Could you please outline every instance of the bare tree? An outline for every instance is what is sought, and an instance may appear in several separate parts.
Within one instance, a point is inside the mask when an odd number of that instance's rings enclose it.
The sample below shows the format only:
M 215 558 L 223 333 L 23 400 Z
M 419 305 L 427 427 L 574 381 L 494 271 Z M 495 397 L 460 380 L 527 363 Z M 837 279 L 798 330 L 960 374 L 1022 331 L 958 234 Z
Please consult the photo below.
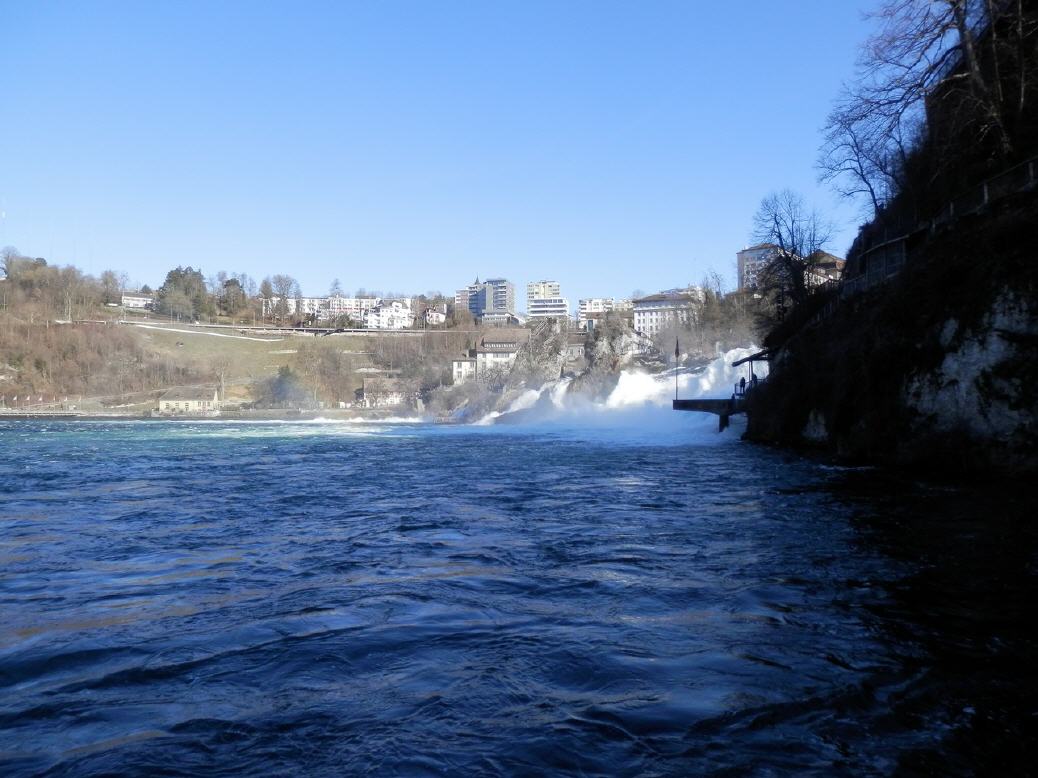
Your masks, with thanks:
M 292 277 L 283 274 L 279 274 L 272 277 L 271 282 L 271 290 L 274 301 L 274 313 L 278 321 L 283 321 L 287 316 L 289 312 L 289 305 L 288 301 L 295 298 L 294 293 L 298 286 L 296 282 Z
M 106 270 L 101 273 L 100 280 L 103 293 L 103 301 L 107 304 L 118 303 L 121 299 L 121 291 L 123 287 L 123 282 L 119 274 L 112 270 Z
M 787 189 L 764 197 L 754 219 L 754 239 L 761 243 L 769 243 L 775 246 L 773 256 L 758 275 L 758 285 L 763 291 L 775 294 L 778 307 L 782 310 L 787 302 L 795 306 L 807 299 L 809 291 L 806 276 L 813 256 L 824 249 L 832 238 L 832 225 L 816 211 L 808 207 L 801 195 Z
M 1034 48 L 1035 21 L 1033 12 L 1025 12 L 1023 0 L 886 0 L 872 16 L 879 29 L 863 46 L 854 83 L 848 86 L 829 117 L 819 165 L 822 179 L 833 183 L 838 192 L 850 197 L 865 196 L 876 214 L 880 214 L 893 197 L 910 190 L 911 178 L 908 171 L 913 153 L 928 144 L 928 165 L 916 188 L 922 191 L 960 164 L 965 154 L 989 154 L 996 159 L 1007 159 L 1029 131 L 1023 119 L 1035 67 Z M 908 191 L 910 201 L 919 194 Z

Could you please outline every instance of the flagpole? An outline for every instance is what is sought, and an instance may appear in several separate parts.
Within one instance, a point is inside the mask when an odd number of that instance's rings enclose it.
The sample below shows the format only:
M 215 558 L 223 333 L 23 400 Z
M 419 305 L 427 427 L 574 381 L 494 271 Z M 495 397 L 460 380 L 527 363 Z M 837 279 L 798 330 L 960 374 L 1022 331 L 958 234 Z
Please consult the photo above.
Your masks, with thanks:
M 676 336 L 675 357 L 675 366 L 674 370 L 675 380 L 675 401 L 678 401 L 678 366 L 680 355 L 679 340 Z

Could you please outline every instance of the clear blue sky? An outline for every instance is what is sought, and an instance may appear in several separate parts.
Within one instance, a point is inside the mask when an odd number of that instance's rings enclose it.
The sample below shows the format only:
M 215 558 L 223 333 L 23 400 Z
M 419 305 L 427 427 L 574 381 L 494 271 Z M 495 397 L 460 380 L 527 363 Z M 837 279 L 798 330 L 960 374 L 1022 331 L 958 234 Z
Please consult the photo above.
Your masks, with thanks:
M 861 16 L 869 0 L 618 2 L 280 2 L 0 2 L 0 101 L 4 116 L 0 126 L 0 243 L 96 273 L 111 266 L 154 286 L 177 263 L 262 276 L 285 271 L 298 279 L 307 294 L 322 294 L 336 276 L 346 288 L 450 292 L 476 277 L 504 275 L 521 287 L 541 277 L 560 281 L 567 297 L 621 296 L 699 281 L 709 268 L 734 277 L 734 252 L 748 242 L 752 216 L 765 193 L 787 186 L 802 192 L 839 222 L 835 253 L 844 253 L 853 235 L 856 212 L 815 181 L 819 129 L 868 29 Z

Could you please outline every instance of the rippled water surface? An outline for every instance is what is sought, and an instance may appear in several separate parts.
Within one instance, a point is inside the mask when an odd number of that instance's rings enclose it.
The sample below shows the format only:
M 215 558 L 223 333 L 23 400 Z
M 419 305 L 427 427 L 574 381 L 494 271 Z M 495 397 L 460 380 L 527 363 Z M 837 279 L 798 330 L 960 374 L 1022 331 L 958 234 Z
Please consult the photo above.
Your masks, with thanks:
M 877 471 L 846 470 L 741 443 L 695 415 L 658 413 L 614 422 L 485 429 L 415 425 L 146 422 L 0 422 L 0 772 L 7 774 L 430 774 L 860 774 L 1001 772 L 1033 764 L 1038 666 L 1034 643 L 1035 505 L 1012 491 L 909 482 Z

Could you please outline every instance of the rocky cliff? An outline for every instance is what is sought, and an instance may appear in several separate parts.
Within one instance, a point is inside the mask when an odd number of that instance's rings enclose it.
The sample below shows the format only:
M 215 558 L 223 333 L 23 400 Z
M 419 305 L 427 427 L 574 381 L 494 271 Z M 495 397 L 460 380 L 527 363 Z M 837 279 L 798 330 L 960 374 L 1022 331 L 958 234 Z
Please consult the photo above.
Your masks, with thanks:
M 775 347 L 770 379 L 749 397 L 748 438 L 760 441 L 820 446 L 850 460 L 904 464 L 938 471 L 1014 473 L 1038 471 L 1038 429 L 1034 423 L 1038 394 L 1038 245 L 1033 232 L 1038 213 L 1034 197 L 1005 212 L 976 219 L 919 246 L 900 275 L 888 283 L 842 303 L 832 315 L 804 328 Z

